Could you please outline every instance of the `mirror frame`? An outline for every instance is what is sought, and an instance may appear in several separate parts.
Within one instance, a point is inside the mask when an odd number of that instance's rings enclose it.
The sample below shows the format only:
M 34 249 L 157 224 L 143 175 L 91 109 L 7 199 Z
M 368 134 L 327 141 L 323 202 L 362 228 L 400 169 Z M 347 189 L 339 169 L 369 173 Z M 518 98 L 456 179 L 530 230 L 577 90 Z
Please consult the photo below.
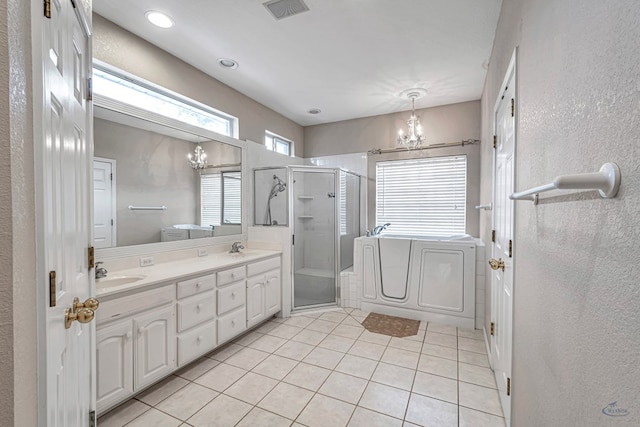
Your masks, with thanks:
M 151 243 L 118 247 L 95 249 L 95 257 L 99 260 L 110 260 L 120 258 L 131 257 L 177 250 L 196 248 L 241 240 L 246 241 L 248 226 L 249 215 L 247 211 L 250 196 L 249 173 L 247 169 L 247 143 L 243 141 L 220 134 L 167 117 L 115 100 L 94 93 L 93 98 L 93 106 L 111 110 L 128 115 L 160 125 L 200 136 L 204 138 L 241 148 L 242 152 L 241 159 L 242 163 L 241 167 L 242 215 L 241 234 L 166 242 Z M 93 192 L 90 203 L 91 216 L 93 219 Z M 93 223 L 91 226 L 92 246 L 93 242 Z M 94 157 L 92 144 L 92 158 Z

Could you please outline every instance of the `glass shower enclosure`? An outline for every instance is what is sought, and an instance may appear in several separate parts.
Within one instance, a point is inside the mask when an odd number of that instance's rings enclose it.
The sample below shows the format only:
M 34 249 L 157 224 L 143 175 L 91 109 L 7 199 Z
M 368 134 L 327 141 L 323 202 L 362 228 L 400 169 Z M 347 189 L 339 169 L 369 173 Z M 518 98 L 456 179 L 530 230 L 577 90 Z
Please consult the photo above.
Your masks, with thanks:
M 339 249 L 337 243 L 337 208 L 336 197 L 337 169 L 311 168 L 291 168 L 291 180 L 292 208 L 293 236 L 293 309 L 332 304 L 337 302 L 337 280 L 338 275 L 337 254 Z
M 338 304 L 340 271 L 353 266 L 353 240 L 360 235 L 361 176 L 340 169 L 311 166 L 289 166 L 254 169 L 254 224 L 264 226 L 286 226 L 291 232 L 291 270 L 292 274 L 291 309 L 295 310 L 334 305 Z

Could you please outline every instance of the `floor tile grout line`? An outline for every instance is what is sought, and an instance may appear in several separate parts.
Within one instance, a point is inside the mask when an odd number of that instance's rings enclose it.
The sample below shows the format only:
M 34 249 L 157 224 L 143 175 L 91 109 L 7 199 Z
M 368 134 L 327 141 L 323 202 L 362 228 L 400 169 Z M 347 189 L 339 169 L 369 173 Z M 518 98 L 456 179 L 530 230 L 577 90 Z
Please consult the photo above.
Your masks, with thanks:
M 387 416 L 397 419 L 397 418 L 385 413 L 359 406 L 365 391 L 370 383 L 374 383 L 390 387 L 407 392 L 407 390 L 374 380 L 373 377 L 381 364 L 383 363 L 406 369 L 406 366 L 381 360 L 390 348 L 418 354 L 418 360 L 417 365 L 419 365 L 419 361 L 423 354 L 433 357 L 436 357 L 447 360 L 453 360 L 448 358 L 423 353 L 426 344 L 439 346 L 438 344 L 434 344 L 427 342 L 426 335 L 429 331 L 428 322 L 423 322 L 428 324 L 423 330 L 425 334 L 420 341 L 416 340 L 409 340 L 415 342 L 420 342 L 420 349 L 418 352 L 396 345 L 392 345 L 393 337 L 390 338 L 385 345 L 377 344 L 382 346 L 384 349 L 379 359 L 369 359 L 365 357 L 365 359 L 372 360 L 376 363 L 372 373 L 368 378 L 364 378 L 345 372 L 335 370 L 348 354 L 353 357 L 363 357 L 349 352 L 359 341 L 364 343 L 375 344 L 360 339 L 367 328 L 360 328 L 361 330 L 357 337 L 345 337 L 341 335 L 333 334 L 334 330 L 349 318 L 354 319 L 357 323 L 361 323 L 349 313 L 345 313 L 348 315 L 339 322 L 328 321 L 337 325 L 329 332 L 317 331 L 307 328 L 316 320 L 322 320 L 327 321 L 326 319 L 314 318 L 309 317 L 312 321 L 303 327 L 293 326 L 301 330 L 289 338 L 284 338 L 269 334 L 274 329 L 285 323 L 276 321 L 277 325 L 266 333 L 251 331 L 223 346 L 222 348 L 214 350 L 214 352 L 221 351 L 233 344 L 243 348 L 226 357 L 223 361 L 211 358 L 219 364 L 207 370 L 192 380 L 187 378 L 181 377 L 178 372 L 172 375 L 188 382 L 173 392 L 155 405 L 152 406 L 142 401 L 137 400 L 148 408 L 136 417 L 128 422 L 129 424 L 153 408 L 183 423 L 188 423 L 156 407 L 187 386 L 191 383 L 204 387 L 218 393 L 215 397 L 207 402 L 197 411 L 192 415 L 189 419 L 199 412 L 214 400 L 221 394 L 240 401 L 252 407 L 238 423 L 240 423 L 255 407 L 271 413 L 273 412 L 257 407 L 264 397 L 255 405 L 224 393 L 226 391 L 243 378 L 250 372 L 256 375 L 260 375 L 278 382 L 267 392 L 267 396 L 280 383 L 290 384 L 283 381 L 286 376 L 281 379 L 274 378 L 252 371 L 271 355 L 276 355 L 276 351 L 289 342 L 297 343 L 301 343 L 312 347 L 310 351 L 300 360 L 289 358 L 285 356 L 277 355 L 296 362 L 287 375 L 303 363 L 329 370 L 330 372 L 321 385 L 315 391 L 311 390 L 313 394 L 311 398 L 298 415 L 296 419 L 302 414 L 311 400 L 318 394 L 350 405 L 354 405 L 354 409 L 350 416 L 349 421 L 355 413 L 356 408 L 359 407 Z M 355 405 L 351 403 L 320 392 L 321 389 L 333 372 L 335 372 L 365 381 L 367 382 L 365 389 Z M 223 364 L 247 371 L 228 386 L 221 392 L 195 382 L 199 378 L 219 366 Z M 267 356 L 249 369 L 245 370 L 244 367 L 239 367 L 226 362 L 227 360 L 246 348 L 250 348 L 267 354 Z M 309 354 L 318 348 L 333 351 L 342 355 L 332 369 L 329 369 L 324 366 L 318 365 L 305 361 Z M 330 348 L 320 347 L 320 344 L 331 335 L 352 340 L 353 342 L 345 351 L 341 351 Z M 285 341 L 271 351 L 266 351 L 259 348 L 251 347 L 251 344 L 267 335 L 285 340 Z M 294 340 L 294 338 L 305 330 L 321 333 L 325 336 L 319 342 L 314 345 L 307 342 Z M 497 389 L 479 384 L 459 380 L 459 373 L 460 363 L 464 363 L 468 365 L 482 368 L 486 368 L 485 366 L 459 361 L 459 355 L 460 347 L 456 349 L 457 374 L 458 376 L 457 383 L 463 382 L 490 390 L 495 390 Z M 405 410 L 405 418 L 408 411 L 411 393 L 414 393 L 415 380 L 418 372 L 421 372 L 449 379 L 451 378 L 436 374 L 419 370 L 417 366 L 413 368 L 408 368 L 413 371 L 411 389 L 408 391 L 409 397 Z M 257 338 L 246 344 L 239 344 L 237 341 L 253 332 L 263 336 Z M 488 414 L 500 418 L 505 418 L 498 415 L 473 408 L 467 408 L 469 409 Z M 448 403 L 451 403 L 444 400 L 431 397 L 423 394 L 423 396 Z M 459 404 L 459 386 L 458 389 L 458 417 L 459 417 L 459 406 L 467 407 Z M 462 350 L 477 354 L 483 354 L 486 358 L 486 354 L 466 350 Z M 456 335 L 457 342 L 459 342 L 458 338 L 472 339 L 474 338 L 460 337 Z M 208 354 L 201 357 L 200 360 L 208 356 Z M 292 386 L 300 387 L 292 383 Z M 274 413 L 275 415 L 282 416 L 282 415 Z M 344 325 L 348 326 L 356 327 L 352 325 Z M 402 421 L 407 421 L 404 417 Z M 420 392 L 415 394 L 422 395 Z M 441 333 L 432 331 L 432 333 Z M 272 320 L 263 323 L 268 323 Z

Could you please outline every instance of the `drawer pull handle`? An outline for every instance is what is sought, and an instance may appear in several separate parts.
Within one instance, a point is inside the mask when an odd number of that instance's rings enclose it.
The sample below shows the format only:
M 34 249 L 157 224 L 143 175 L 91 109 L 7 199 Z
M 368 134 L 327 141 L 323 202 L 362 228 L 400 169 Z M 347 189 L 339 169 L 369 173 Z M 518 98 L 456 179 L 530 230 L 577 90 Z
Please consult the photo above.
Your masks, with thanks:
M 132 334 L 130 331 L 126 333 L 125 336 L 125 340 L 128 341 L 132 338 Z
M 199 282 L 195 284 L 195 286 L 198 290 L 201 286 L 201 285 Z
M 232 327 L 234 327 L 236 322 L 237 321 L 233 320 L 231 322 Z
M 198 304 L 196 307 L 197 314 L 198 313 L 200 313 L 201 309 L 201 304 Z
M 138 330 L 138 334 L 141 335 L 143 335 L 145 331 L 145 328 L 144 327 L 140 327 Z
M 231 297 L 233 299 L 235 299 L 235 292 L 232 292 Z
M 197 340 L 197 344 L 200 344 L 202 340 L 202 337 L 200 336 L 198 336 L 196 342 Z

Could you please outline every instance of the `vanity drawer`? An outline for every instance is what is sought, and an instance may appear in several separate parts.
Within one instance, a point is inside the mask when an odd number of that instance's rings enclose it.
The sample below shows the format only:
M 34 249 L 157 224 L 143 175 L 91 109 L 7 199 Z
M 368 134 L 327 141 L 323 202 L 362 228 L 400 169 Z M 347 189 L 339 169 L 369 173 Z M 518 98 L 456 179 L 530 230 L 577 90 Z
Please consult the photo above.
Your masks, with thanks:
M 257 262 L 247 265 L 247 275 L 252 276 L 266 272 L 270 270 L 279 269 L 281 265 L 280 261 L 280 257 L 276 257 L 266 260 Z
M 216 298 L 215 291 L 210 291 L 195 296 L 177 303 L 178 311 L 177 309 L 178 317 L 177 325 L 178 327 L 178 332 L 183 331 L 215 317 Z
M 218 342 L 222 343 L 231 339 L 246 330 L 246 311 L 244 306 L 242 308 L 227 314 L 218 318 Z
M 182 334 L 177 339 L 177 361 L 179 367 L 210 351 L 216 346 L 216 321 L 212 320 L 197 328 L 192 331 Z
M 217 274 L 217 282 L 218 286 L 228 284 L 242 279 L 246 277 L 244 265 L 226 270 L 220 271 Z
M 138 314 L 148 309 L 174 302 L 174 284 L 155 289 L 111 300 L 101 302 L 99 309 L 96 312 L 96 321 L 98 325 L 125 317 L 129 315 Z
M 215 274 L 210 274 L 212 275 L 203 276 L 178 282 L 177 285 L 177 298 L 180 299 L 203 292 L 209 290 L 214 289 L 216 283 L 216 279 Z
M 226 313 L 234 309 L 245 305 L 246 297 L 246 288 L 245 281 L 243 280 L 231 285 L 218 289 L 217 302 L 218 315 Z

